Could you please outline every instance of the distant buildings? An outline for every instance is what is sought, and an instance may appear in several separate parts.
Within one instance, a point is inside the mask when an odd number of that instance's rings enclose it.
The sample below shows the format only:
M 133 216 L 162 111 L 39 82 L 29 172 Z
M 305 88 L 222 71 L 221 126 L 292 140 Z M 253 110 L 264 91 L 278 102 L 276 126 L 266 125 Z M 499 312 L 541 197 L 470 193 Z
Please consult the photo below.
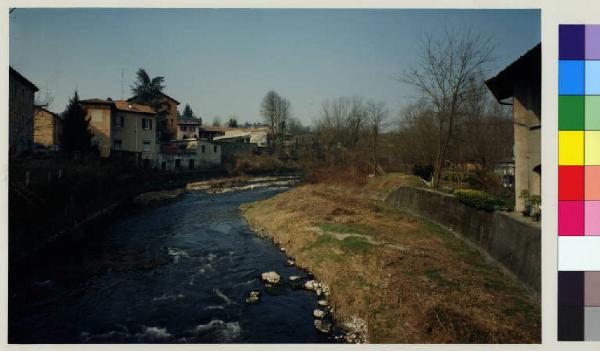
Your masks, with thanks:
M 152 167 L 157 155 L 156 132 L 156 114 L 151 107 L 122 100 L 87 99 L 81 101 L 87 114 L 90 127 L 94 135 L 93 142 L 97 145 L 102 157 L 110 157 L 112 153 L 128 152 L 134 153 L 141 165 L 148 167 Z
M 522 211 L 525 206 L 525 200 L 520 197 L 522 191 L 527 190 L 530 195 L 541 195 L 541 44 L 538 44 L 491 79 L 487 80 L 486 84 L 500 104 L 512 105 L 513 110 L 515 175 L 515 211 Z M 512 102 L 506 100 L 512 97 Z
M 97 148 L 101 157 L 129 163 L 138 167 L 166 170 L 205 169 L 221 165 L 223 158 L 231 159 L 256 153 L 258 149 L 269 147 L 272 136 L 269 132 L 270 128 L 233 128 L 213 126 L 202 126 L 199 119 L 178 119 L 177 106 L 180 102 L 161 92 L 161 101 L 158 107 L 135 103 L 136 97 L 125 100 L 119 100 L 91 98 L 81 101 L 92 135 L 92 142 Z M 21 152 L 32 149 L 34 143 L 48 150 L 60 150 L 64 121 L 61 116 L 48 110 L 43 106 L 34 106 L 34 95 L 38 88 L 14 69 L 10 67 L 10 110 L 9 119 L 11 151 Z M 161 139 L 160 130 L 166 131 L 170 136 L 170 140 Z M 158 123 L 164 123 L 161 129 Z
M 34 100 L 35 92 L 39 91 L 38 87 L 10 66 L 9 69 L 9 151 L 11 155 L 19 154 L 25 151 L 31 150 L 33 145 L 33 128 Z

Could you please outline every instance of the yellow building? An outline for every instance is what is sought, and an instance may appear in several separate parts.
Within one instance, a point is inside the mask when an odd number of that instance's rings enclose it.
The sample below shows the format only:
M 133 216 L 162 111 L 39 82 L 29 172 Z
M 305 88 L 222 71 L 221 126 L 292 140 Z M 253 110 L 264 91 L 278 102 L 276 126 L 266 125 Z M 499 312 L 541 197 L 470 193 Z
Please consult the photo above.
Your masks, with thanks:
M 165 130 L 169 134 L 171 139 L 177 138 L 178 127 L 177 124 L 177 107 L 180 103 L 178 101 L 166 94 L 161 92 L 160 94 L 161 98 L 159 102 L 160 102 L 160 107 L 156 109 L 157 114 L 165 117 L 159 122 L 163 124 L 158 128 Z M 130 101 L 136 101 L 137 96 L 133 96 L 126 101 Z
M 63 120 L 59 115 L 48 110 L 40 106 L 34 106 L 33 137 L 34 143 L 42 146 L 46 148 L 59 148 L 62 132 Z
M 94 134 L 93 141 L 98 147 L 102 157 L 109 157 L 116 153 L 133 153 L 143 166 L 153 166 L 157 154 L 156 133 L 156 114 L 151 107 L 133 103 L 123 100 L 115 100 L 89 99 L 81 101 L 90 122 L 90 128 Z

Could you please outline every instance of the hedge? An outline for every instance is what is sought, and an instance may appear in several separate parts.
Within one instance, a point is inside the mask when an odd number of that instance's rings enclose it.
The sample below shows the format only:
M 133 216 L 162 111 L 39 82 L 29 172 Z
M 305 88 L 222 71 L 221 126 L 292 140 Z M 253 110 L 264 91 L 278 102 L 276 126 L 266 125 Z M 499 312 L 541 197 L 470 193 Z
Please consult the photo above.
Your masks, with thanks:
M 482 191 L 470 189 L 459 189 L 454 192 L 454 196 L 460 201 L 465 204 L 472 207 L 486 211 L 491 212 L 498 209 L 503 205 L 503 201 L 493 196 Z

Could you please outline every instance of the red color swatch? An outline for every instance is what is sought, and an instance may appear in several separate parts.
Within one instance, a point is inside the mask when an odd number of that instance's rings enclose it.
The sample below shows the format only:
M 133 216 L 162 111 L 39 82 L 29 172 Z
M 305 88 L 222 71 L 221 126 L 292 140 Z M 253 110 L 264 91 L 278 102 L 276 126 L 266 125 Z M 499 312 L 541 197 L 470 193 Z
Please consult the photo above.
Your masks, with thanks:
M 559 181 L 559 200 L 584 200 L 585 192 L 585 180 L 584 182 L 585 174 L 584 166 L 559 166 L 558 183 Z

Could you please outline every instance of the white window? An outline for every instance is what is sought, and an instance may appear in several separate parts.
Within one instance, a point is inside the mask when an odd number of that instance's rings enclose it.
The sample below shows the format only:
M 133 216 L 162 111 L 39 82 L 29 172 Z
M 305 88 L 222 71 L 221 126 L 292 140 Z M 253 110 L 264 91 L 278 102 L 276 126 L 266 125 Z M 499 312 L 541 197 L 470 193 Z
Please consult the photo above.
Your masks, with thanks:
M 152 119 L 142 119 L 142 128 L 145 130 L 151 130 L 152 128 Z
M 121 140 L 114 140 L 113 143 L 113 149 L 116 150 L 121 150 Z
M 148 142 L 144 141 L 143 144 L 143 151 L 146 152 L 150 152 L 150 142 Z

